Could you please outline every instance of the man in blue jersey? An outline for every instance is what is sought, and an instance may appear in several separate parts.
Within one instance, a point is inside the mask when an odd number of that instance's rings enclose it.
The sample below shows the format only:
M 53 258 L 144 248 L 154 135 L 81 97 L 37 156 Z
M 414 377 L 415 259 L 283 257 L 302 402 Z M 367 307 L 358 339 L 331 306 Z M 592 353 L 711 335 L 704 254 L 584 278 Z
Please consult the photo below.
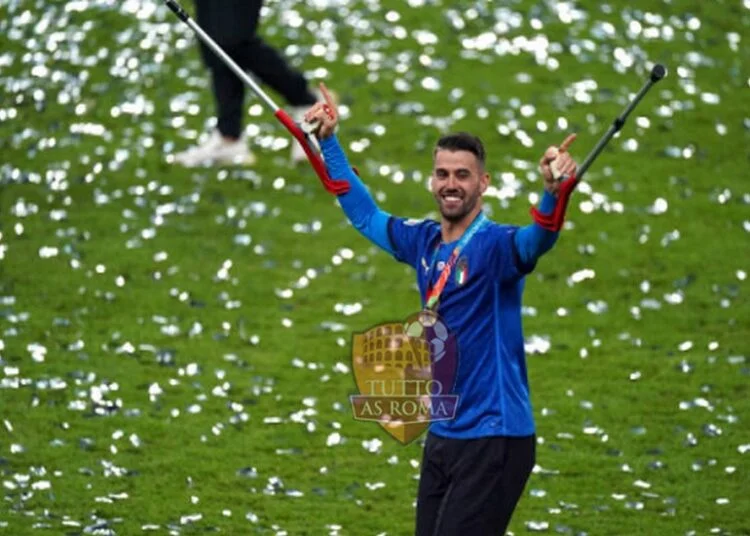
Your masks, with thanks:
M 318 123 L 316 134 L 331 178 L 347 180 L 351 190 L 337 198 L 355 228 L 379 247 L 416 270 L 423 308 L 435 311 L 457 337 L 460 356 L 453 392 L 459 397 L 455 420 L 431 422 L 425 444 L 417 501 L 416 536 L 500 536 L 505 531 L 535 462 L 535 428 L 528 386 L 521 318 L 521 300 L 525 276 L 533 270 L 539 258 L 554 245 L 559 230 L 536 222 L 522 227 L 491 222 L 482 211 L 482 197 L 491 179 L 485 168 L 485 153 L 481 140 L 465 132 L 440 137 L 434 150 L 431 190 L 441 212 L 441 222 L 426 220 L 418 222 L 395 217 L 379 209 L 349 164 L 334 132 L 338 118 L 335 105 L 321 85 L 326 101 L 317 103 L 306 113 L 305 121 Z M 567 151 L 575 136 L 571 135 L 558 147 L 547 148 L 539 164 L 546 186 L 539 209 L 540 222 L 556 209 L 559 177 L 574 174 L 577 165 Z

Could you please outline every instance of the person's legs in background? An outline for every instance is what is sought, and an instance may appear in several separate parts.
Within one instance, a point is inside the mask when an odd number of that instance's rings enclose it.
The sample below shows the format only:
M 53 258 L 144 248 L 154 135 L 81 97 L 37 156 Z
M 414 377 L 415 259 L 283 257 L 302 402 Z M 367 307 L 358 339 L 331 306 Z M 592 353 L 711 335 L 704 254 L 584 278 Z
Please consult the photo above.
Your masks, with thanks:
M 310 90 L 308 83 L 303 74 L 292 67 L 278 51 L 267 44 L 258 35 L 252 35 L 245 41 L 239 49 L 235 60 L 243 69 L 252 73 L 260 80 L 282 96 L 291 107 L 290 113 L 296 121 L 301 121 L 304 112 L 318 100 L 315 93 Z M 293 140 L 291 157 L 293 162 L 305 161 L 306 157 L 304 151 L 298 142 Z
M 258 35 L 253 35 L 245 39 L 237 49 L 234 59 L 244 70 L 252 72 L 261 81 L 280 94 L 288 104 L 294 107 L 309 107 L 317 102 L 317 97 L 310 89 L 307 81 L 302 73 L 293 68 L 277 50 L 267 44 Z
M 214 0 L 196 0 L 197 22 L 242 69 L 250 72 L 281 95 L 292 108 L 291 114 L 299 121 L 304 111 L 317 101 L 316 95 L 311 91 L 303 74 L 291 67 L 284 57 L 256 35 L 263 0 L 232 0 L 219 3 Z M 207 161 L 253 164 L 255 160 L 242 134 L 245 93 L 244 83 L 203 43 L 199 41 L 202 57 L 211 74 L 217 121 L 217 129 L 207 142 L 176 155 L 175 161 L 191 167 Z M 293 162 L 305 160 L 305 154 L 299 143 L 293 140 L 292 157 Z
M 229 140 L 236 141 L 241 137 L 243 125 L 243 114 L 245 99 L 245 88 L 243 83 L 224 63 L 211 66 L 213 96 L 215 100 L 217 128 L 223 137 Z M 236 60 L 236 54 L 228 51 L 231 56 Z
M 245 90 L 243 82 L 202 41 L 198 40 L 202 60 L 210 72 L 212 90 L 217 122 L 216 129 L 205 142 L 175 155 L 175 161 L 188 167 L 192 167 L 206 163 L 236 163 L 253 164 L 255 160 L 242 133 Z M 226 53 L 236 61 L 236 56 L 246 36 L 255 34 L 262 3 L 262 0 L 195 0 L 196 14 L 196 22 Z
M 244 106 L 245 89 L 242 81 L 224 64 L 215 64 L 210 67 L 215 104 L 217 124 L 216 129 L 205 142 L 175 155 L 175 161 L 188 167 L 196 166 L 208 162 L 222 164 L 240 164 L 251 165 L 255 163 L 255 157 L 249 149 L 246 139 L 242 132 L 242 118 Z

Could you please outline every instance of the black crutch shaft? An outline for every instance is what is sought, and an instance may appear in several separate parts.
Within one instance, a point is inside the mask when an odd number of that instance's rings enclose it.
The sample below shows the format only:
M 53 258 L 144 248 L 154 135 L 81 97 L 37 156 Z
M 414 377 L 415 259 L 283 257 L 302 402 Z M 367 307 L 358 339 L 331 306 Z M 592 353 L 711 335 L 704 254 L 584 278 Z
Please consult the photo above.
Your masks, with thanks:
M 651 73 L 649 78 L 636 95 L 628 104 L 621 114 L 617 117 L 604 135 L 598 142 L 594 148 L 587 156 L 584 161 L 576 171 L 576 177 L 580 179 L 611 139 L 624 125 L 629 115 L 653 85 L 665 77 L 667 72 L 665 67 L 660 64 L 656 64 L 652 69 Z

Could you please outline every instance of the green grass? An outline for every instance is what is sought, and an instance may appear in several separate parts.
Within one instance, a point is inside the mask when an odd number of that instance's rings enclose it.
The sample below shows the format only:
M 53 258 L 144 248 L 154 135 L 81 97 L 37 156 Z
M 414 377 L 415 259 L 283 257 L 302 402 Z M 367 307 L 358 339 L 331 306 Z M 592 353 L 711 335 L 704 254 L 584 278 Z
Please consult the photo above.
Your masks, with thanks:
M 246 119 L 263 133 L 251 141 L 261 163 L 251 169 L 186 170 L 166 165 L 163 153 L 188 147 L 212 115 L 212 99 L 192 35 L 164 7 L 134 15 L 131 3 L 67 10 L 79 3 L 0 1 L 0 230 L 1 408 L 0 473 L 3 484 L 0 529 L 9 534 L 90 534 L 98 522 L 121 534 L 166 534 L 411 535 L 421 444 L 401 446 L 373 424 L 353 420 L 348 403 L 355 379 L 335 366 L 349 361 L 350 333 L 410 315 L 418 306 L 413 274 L 359 237 L 307 166 L 288 167 L 287 150 L 270 146 L 289 137 L 267 112 Z M 368 139 L 366 150 L 349 154 L 387 211 L 419 218 L 435 210 L 425 187 L 432 143 L 443 130 L 468 129 L 483 136 L 496 182 L 512 172 L 519 183 L 508 200 L 485 199 L 494 220 L 527 223 L 530 194 L 542 189 L 534 166 L 544 148 L 577 131 L 574 153 L 581 161 L 646 78 L 647 61 L 666 63 L 670 76 L 653 89 L 589 172 L 569 211 L 569 227 L 526 284 L 525 335 L 549 337 L 550 351 L 528 357 L 539 439 L 538 464 L 509 529 L 516 535 L 536 530 L 566 534 L 750 534 L 747 497 L 750 309 L 747 298 L 750 116 L 748 93 L 750 9 L 740 0 L 712 2 L 642 0 L 605 6 L 581 2 L 571 23 L 562 21 L 551 2 L 404 3 L 354 1 L 342 8 L 271 2 L 262 27 L 270 42 L 293 53 L 310 75 L 318 68 L 352 114 L 339 129 L 344 144 Z M 498 37 L 521 47 L 504 55 L 486 49 L 465 57 L 466 40 L 490 31 L 511 12 L 518 14 Z M 659 39 L 626 33 L 631 19 L 661 31 Z M 522 38 L 544 37 L 554 46 L 545 53 L 524 50 Z M 172 110 L 169 103 L 180 94 L 201 108 L 195 115 Z M 497 129 L 512 122 L 534 141 L 530 147 Z M 588 103 L 573 99 L 575 83 L 596 81 Z M 102 125 L 104 136 L 72 131 L 77 123 Z M 112 113 L 125 103 L 149 102 L 141 113 Z M 594 269 L 595 277 L 572 285 L 568 278 L 580 269 Z M 334 306 L 359 302 L 363 312 L 345 317 Z M 298 29 L 285 19 L 294 8 L 306 22 Z M 669 204 L 663 215 L 648 211 L 659 197 Z M 633 67 L 617 68 L 623 50 L 634 57 Z M 421 88 L 428 75 L 441 82 L 437 92 Z M 420 44 L 418 30 L 432 32 L 438 42 Z M 382 440 L 378 453 L 367 452 L 362 441 Z M 463 28 L 452 27 L 450 9 L 463 17 Z M 327 58 L 315 54 L 314 43 L 328 43 Z M 315 223 L 317 232 L 295 232 L 295 225 Z M 226 278 L 216 278 L 226 260 L 233 262 Z M 56 256 L 41 258 L 42 247 L 59 248 Z M 598 315 L 588 308 L 600 300 L 608 307 Z M 235 243 L 238 234 L 250 234 L 251 245 Z M 412 86 L 406 93 L 395 89 L 398 78 Z M 43 362 L 32 358 L 37 346 L 46 349 Z M 354 258 L 332 262 L 347 247 Z M 345 442 L 325 446 L 335 431 Z M 547 55 L 560 63 L 555 71 L 545 65 Z M 535 107 L 532 117 L 519 111 L 527 103 Z M 163 393 L 150 399 L 149 389 L 158 384 Z M 615 33 L 600 33 L 601 23 L 610 23 Z M 364 54 L 364 64 L 346 60 Z M 583 211 L 589 199 L 599 208 Z

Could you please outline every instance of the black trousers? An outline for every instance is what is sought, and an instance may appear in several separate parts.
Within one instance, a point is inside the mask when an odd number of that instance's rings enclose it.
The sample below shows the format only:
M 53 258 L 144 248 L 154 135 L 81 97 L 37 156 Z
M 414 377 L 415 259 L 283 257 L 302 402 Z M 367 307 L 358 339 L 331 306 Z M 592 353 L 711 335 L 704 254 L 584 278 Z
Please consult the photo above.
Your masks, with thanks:
M 196 0 L 196 21 L 201 27 L 243 70 L 251 72 L 261 81 L 280 94 L 291 106 L 306 106 L 316 103 L 316 97 L 309 89 L 303 74 L 290 66 L 282 55 L 263 41 L 257 34 L 262 0 Z M 218 129 L 225 137 L 239 137 L 242 129 L 245 87 L 242 81 L 200 40 L 201 55 L 212 76 L 212 87 L 216 106 Z
M 416 536 L 503 536 L 535 463 L 536 437 L 491 437 L 469 440 L 462 440 L 443 438 L 428 433 L 425 446 L 418 494 L 416 528 Z

